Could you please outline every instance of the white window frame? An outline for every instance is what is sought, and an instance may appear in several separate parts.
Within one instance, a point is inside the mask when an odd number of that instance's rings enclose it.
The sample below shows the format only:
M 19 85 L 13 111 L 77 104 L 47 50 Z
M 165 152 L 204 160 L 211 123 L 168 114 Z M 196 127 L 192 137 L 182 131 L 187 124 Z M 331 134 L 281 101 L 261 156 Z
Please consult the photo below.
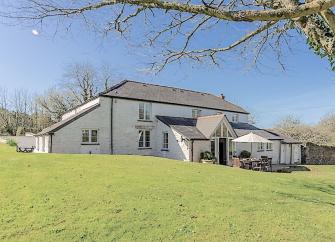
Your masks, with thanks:
M 197 118 L 201 116 L 201 111 L 203 110 L 199 109 L 192 109 L 192 118 Z
M 268 151 L 272 151 L 273 149 L 273 144 L 271 143 L 266 143 L 266 150 Z
M 169 136 L 168 132 L 163 132 L 162 146 L 162 150 L 168 150 L 169 148 Z
M 264 144 L 262 143 L 257 143 L 258 145 L 258 150 L 259 152 L 264 151 Z
M 232 117 L 232 122 L 236 123 L 239 122 L 239 114 L 233 114 Z
M 83 129 L 82 130 L 81 143 L 84 144 L 97 144 L 99 140 L 99 130 L 97 129 L 91 129 L 85 128 Z M 83 141 L 83 135 L 84 131 L 88 131 L 88 141 Z M 97 140 L 93 142 L 92 141 L 92 131 L 96 131 L 97 135 L 95 136 L 97 136 Z
M 141 149 L 150 149 L 151 147 L 151 131 L 146 129 L 142 129 L 138 130 L 138 148 Z M 140 145 L 140 141 L 141 137 L 143 137 L 142 144 L 143 145 Z M 147 137 L 149 137 L 149 140 L 147 143 Z M 148 142 L 149 142 L 149 144 L 148 146 Z
M 152 104 L 150 103 L 144 102 L 140 102 L 138 106 L 138 120 L 145 121 L 151 121 L 151 119 L 152 113 L 151 115 Z M 143 119 L 140 115 L 141 104 L 142 106 L 143 104 Z

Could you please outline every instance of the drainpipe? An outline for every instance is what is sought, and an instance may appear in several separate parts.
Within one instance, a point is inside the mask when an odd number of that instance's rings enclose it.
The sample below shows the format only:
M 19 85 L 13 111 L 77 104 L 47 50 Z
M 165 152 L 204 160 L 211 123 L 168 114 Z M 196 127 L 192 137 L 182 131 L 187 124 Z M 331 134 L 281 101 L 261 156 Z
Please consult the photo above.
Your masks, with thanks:
M 110 137 L 110 154 L 113 154 L 113 106 L 114 100 L 112 97 L 111 102 L 111 112 L 110 116 L 111 120 L 110 119 L 111 123 L 110 126 L 111 130 Z
M 291 146 L 290 153 L 290 164 L 292 164 L 293 152 L 293 146 L 291 143 L 290 148 Z
M 195 141 L 191 140 L 190 139 L 191 145 L 191 154 L 190 161 L 193 162 L 194 161 L 193 158 L 193 142 Z
M 282 147 L 282 143 L 280 140 L 279 151 L 279 159 L 278 164 L 281 164 L 281 159 Z
M 52 140 L 53 134 L 50 134 L 50 142 L 49 153 L 52 153 Z

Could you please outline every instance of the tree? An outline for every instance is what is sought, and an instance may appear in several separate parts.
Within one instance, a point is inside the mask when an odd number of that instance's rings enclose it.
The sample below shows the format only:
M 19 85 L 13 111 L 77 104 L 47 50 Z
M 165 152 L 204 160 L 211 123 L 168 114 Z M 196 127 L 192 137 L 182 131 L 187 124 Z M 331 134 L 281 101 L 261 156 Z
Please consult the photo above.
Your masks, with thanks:
M 317 129 L 321 131 L 320 132 L 327 134 L 330 136 L 330 143 L 328 144 L 335 145 L 335 114 L 331 113 L 322 118 L 318 124 L 316 126 Z
M 295 0 L 232 0 L 228 1 L 218 0 L 203 0 L 199 1 L 185 0 L 170 1 L 158 0 L 86 0 L 80 1 L 23 0 L 5 4 L 1 15 L 7 18 L 16 20 L 44 22 L 48 19 L 56 19 L 58 23 L 64 20 L 69 20 L 70 26 L 74 18 L 82 18 L 86 23 L 98 19 L 93 26 L 99 27 L 106 33 L 114 29 L 125 37 L 131 27 L 137 28 L 134 32 L 138 32 L 142 29 L 150 29 L 144 35 L 149 45 L 161 44 L 163 53 L 158 56 L 159 61 L 153 60 L 152 66 L 160 69 L 164 68 L 167 64 L 187 58 L 196 61 L 208 60 L 218 65 L 225 52 L 237 49 L 246 55 L 253 53 L 253 58 L 256 63 L 264 50 L 273 50 L 281 64 L 281 48 L 287 44 L 293 31 L 306 38 L 306 42 L 315 53 L 328 59 L 331 65 L 335 70 L 335 16 L 332 9 L 335 5 L 335 0 L 306 0 L 302 2 Z M 227 40 L 219 38 L 226 25 L 232 29 L 239 29 L 234 27 L 242 22 L 250 32 L 240 31 L 236 40 L 226 44 Z M 200 44 L 196 40 L 198 36 L 205 36 L 209 31 L 217 33 L 217 39 L 210 42 L 206 41 Z
M 53 88 L 37 98 L 37 101 L 43 110 L 43 112 L 48 114 L 52 120 L 57 121 L 61 120 L 62 115 L 68 110 L 86 102 L 97 96 L 97 94 L 109 88 L 112 83 L 112 77 L 111 70 L 108 66 L 104 65 L 98 68 L 89 63 L 72 63 L 65 68 L 62 80 Z
M 276 130 L 280 133 L 293 138 L 303 143 L 311 142 L 320 145 L 329 145 L 331 141 L 331 138 L 329 133 L 324 132 L 316 127 L 311 126 L 303 123 L 298 119 L 292 116 L 288 116 L 278 123 L 274 128 Z

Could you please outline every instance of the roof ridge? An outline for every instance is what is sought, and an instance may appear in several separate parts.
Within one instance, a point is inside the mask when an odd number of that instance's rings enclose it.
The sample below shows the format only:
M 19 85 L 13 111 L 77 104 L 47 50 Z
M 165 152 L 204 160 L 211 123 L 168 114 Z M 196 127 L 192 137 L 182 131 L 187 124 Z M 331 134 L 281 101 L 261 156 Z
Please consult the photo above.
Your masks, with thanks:
M 101 92 L 97 94 L 97 96 L 101 96 L 117 88 L 118 88 L 123 85 L 127 82 L 128 82 L 128 80 L 124 80 L 112 86 L 104 91 Z
M 126 82 L 131 82 L 141 84 L 143 84 L 155 86 L 169 88 L 174 89 L 178 89 L 180 90 L 192 92 L 201 94 L 205 94 L 214 96 L 221 99 L 221 97 L 219 97 L 211 93 L 198 91 L 188 89 L 172 86 L 162 85 L 153 83 L 149 83 L 137 81 L 131 80 L 123 80 Z
M 204 118 L 218 116 L 227 116 L 223 113 L 219 114 L 215 114 L 211 115 L 200 116 L 197 118 Z

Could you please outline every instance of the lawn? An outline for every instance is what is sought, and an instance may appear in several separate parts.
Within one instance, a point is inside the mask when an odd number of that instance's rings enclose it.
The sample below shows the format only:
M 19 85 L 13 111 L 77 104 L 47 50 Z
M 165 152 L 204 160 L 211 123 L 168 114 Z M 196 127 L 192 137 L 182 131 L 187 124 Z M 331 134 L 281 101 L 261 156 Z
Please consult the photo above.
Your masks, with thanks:
M 204 164 L 189 163 L 159 158 L 134 156 L 83 155 L 38 154 L 19 154 L 7 145 L 0 145 L 0 241 L 7 241 L 193 241 L 334 241 L 335 235 L 335 166 L 310 166 L 311 172 L 296 172 L 288 174 L 253 172 L 234 168 Z

